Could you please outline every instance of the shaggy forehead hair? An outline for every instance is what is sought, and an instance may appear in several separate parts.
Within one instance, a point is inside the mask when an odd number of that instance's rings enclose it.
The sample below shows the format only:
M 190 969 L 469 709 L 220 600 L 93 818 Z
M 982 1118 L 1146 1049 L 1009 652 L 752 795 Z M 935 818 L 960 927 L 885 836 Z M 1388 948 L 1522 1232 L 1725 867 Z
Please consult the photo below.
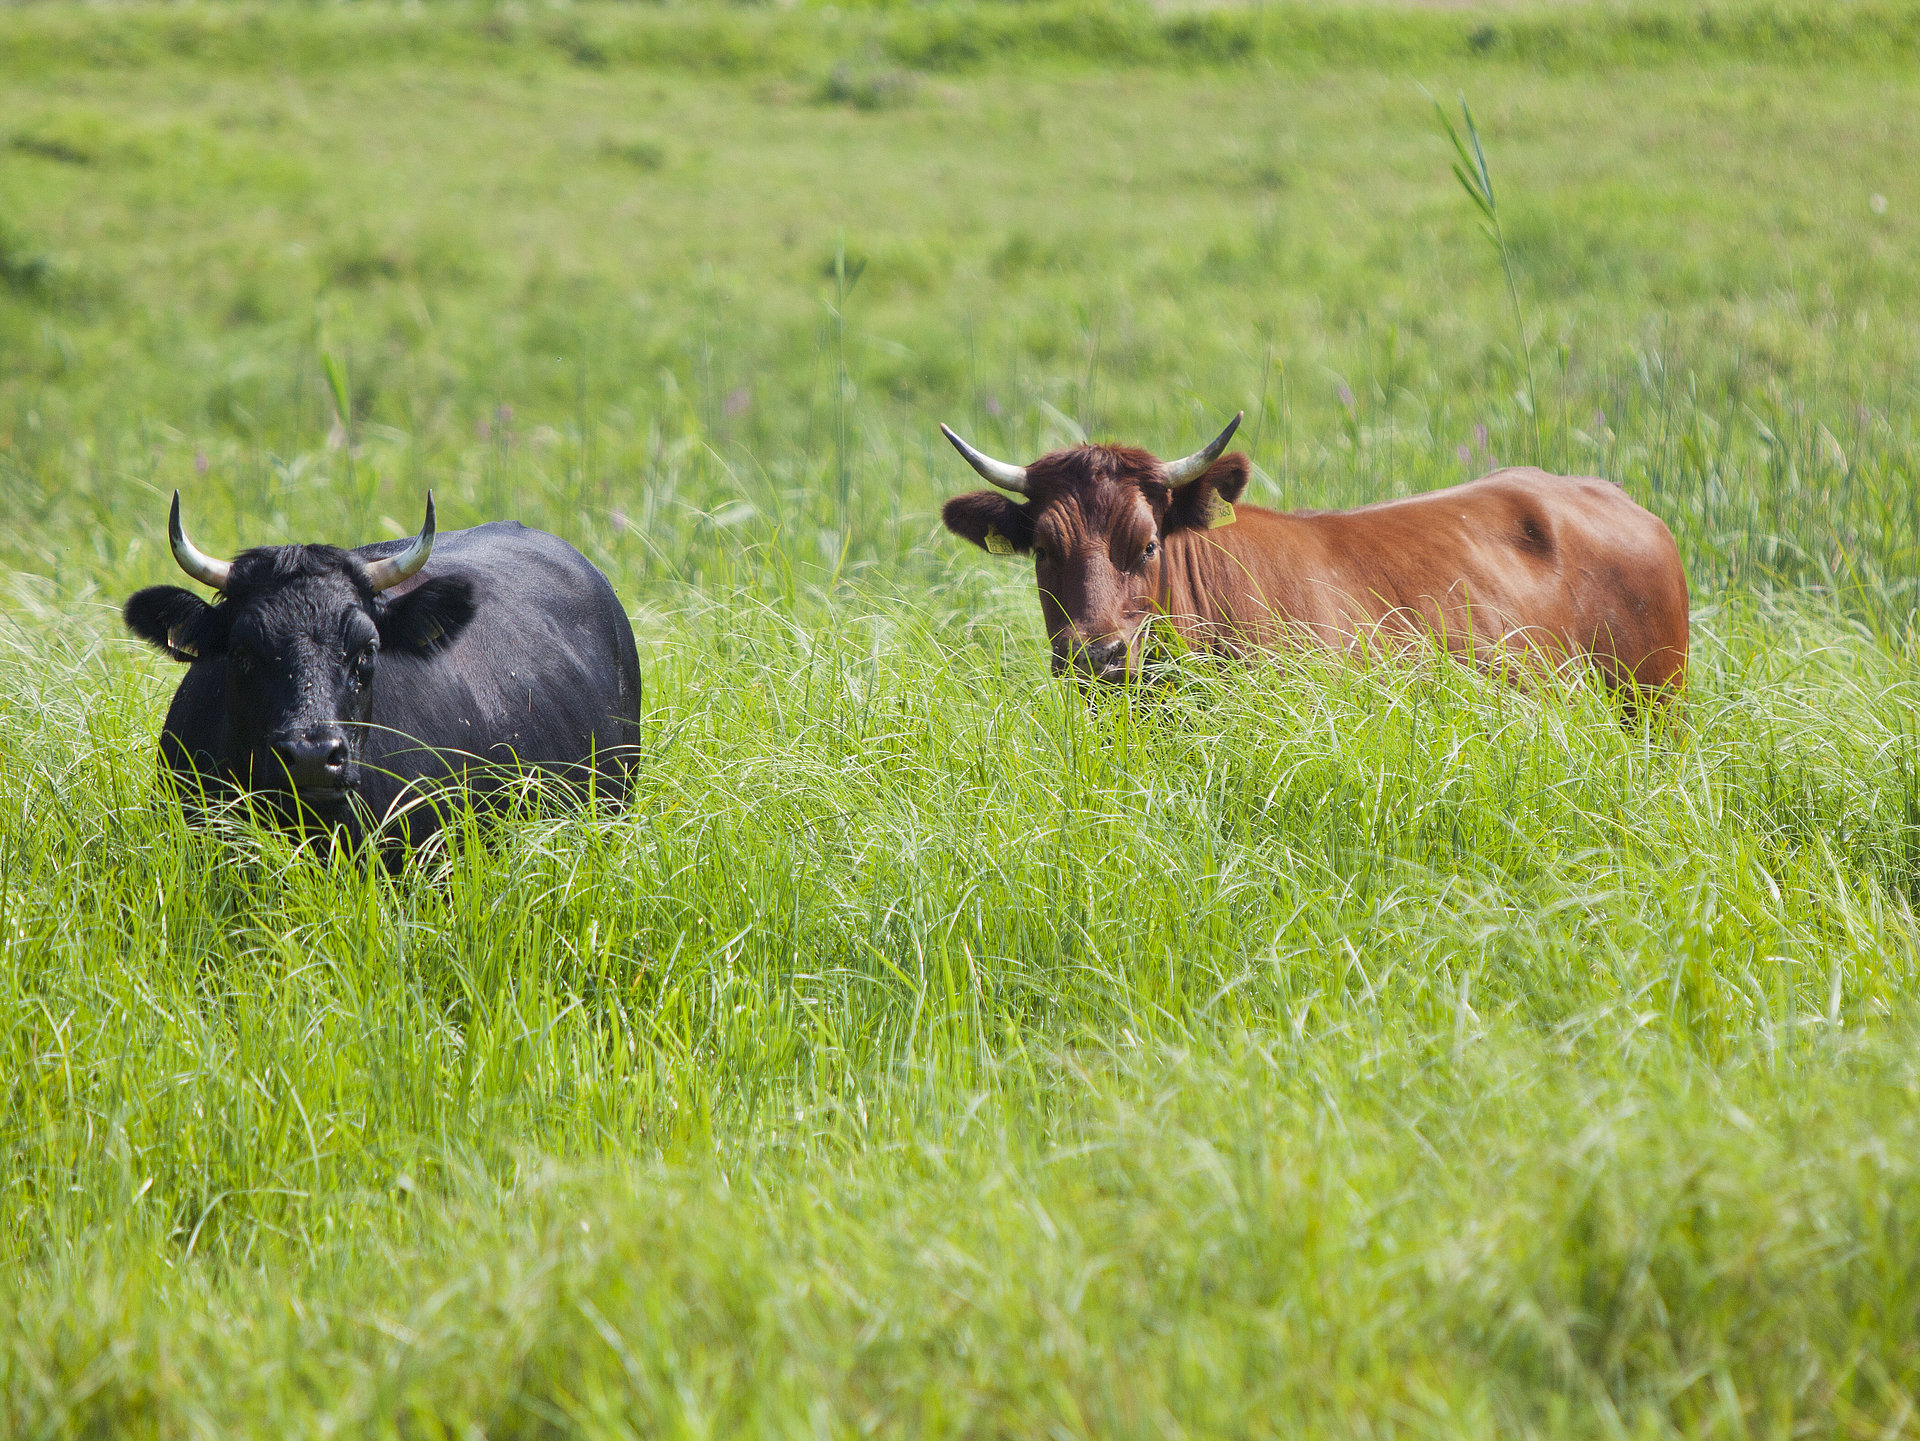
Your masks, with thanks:
M 1134 447 L 1082 446 L 1049 454 L 1027 467 L 1030 503 L 1038 527 L 1049 528 L 1048 520 L 1094 535 L 1106 535 L 1114 539 L 1142 539 L 1131 532 L 1150 529 L 1151 521 L 1143 514 L 1139 502 L 1144 500 L 1155 516 L 1164 510 L 1169 495 L 1160 462 L 1150 453 Z
M 1148 485 L 1164 494 L 1161 463 L 1149 452 L 1133 447 L 1085 445 L 1049 453 L 1025 467 L 1030 497 L 1043 501 L 1071 494 L 1085 499 L 1086 492 L 1112 487 L 1141 488 Z
M 369 583 L 365 568 L 350 552 L 329 545 L 294 545 L 252 548 L 235 557 L 226 596 L 229 602 L 246 603 L 298 582 L 338 579 L 350 584 L 363 605 L 372 606 L 375 594 Z

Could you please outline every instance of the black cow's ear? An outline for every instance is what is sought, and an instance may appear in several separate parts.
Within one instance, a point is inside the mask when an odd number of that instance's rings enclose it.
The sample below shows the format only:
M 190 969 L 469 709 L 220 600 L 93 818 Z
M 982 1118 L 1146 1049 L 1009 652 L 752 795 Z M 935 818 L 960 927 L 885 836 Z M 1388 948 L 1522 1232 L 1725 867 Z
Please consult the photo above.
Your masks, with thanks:
M 1025 554 L 1031 550 L 1033 522 L 1026 508 L 993 491 L 977 491 L 956 497 L 946 502 L 942 512 L 943 522 L 951 532 L 996 555 Z
M 194 593 L 175 586 L 154 586 L 135 593 L 124 606 L 123 619 L 130 631 L 176 660 L 186 662 L 224 653 L 227 639 L 227 623 L 220 608 L 210 605 Z
M 1174 489 L 1162 524 L 1165 531 L 1180 529 L 1215 529 L 1235 523 L 1234 504 L 1246 489 L 1251 473 L 1251 462 L 1245 454 L 1236 452 L 1220 458 L 1200 477 Z
M 378 622 L 383 648 L 428 653 L 448 645 L 473 618 L 476 610 L 472 581 L 466 576 L 444 576 L 429 580 L 387 604 L 380 611 Z

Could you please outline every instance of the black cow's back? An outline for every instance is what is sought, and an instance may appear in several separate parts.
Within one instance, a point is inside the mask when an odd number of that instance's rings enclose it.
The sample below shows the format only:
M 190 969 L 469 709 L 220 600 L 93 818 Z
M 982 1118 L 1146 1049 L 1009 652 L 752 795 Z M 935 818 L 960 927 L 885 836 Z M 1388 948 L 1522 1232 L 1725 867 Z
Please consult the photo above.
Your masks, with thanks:
M 463 757 L 566 774 L 585 780 L 583 763 L 594 757 L 595 787 L 611 801 L 623 798 L 632 748 L 637 741 L 641 683 L 633 632 L 617 597 L 601 572 L 567 542 L 515 522 L 497 522 L 439 536 L 428 564 L 391 596 L 440 576 L 466 576 L 474 586 L 475 616 L 445 648 L 425 657 L 399 652 L 383 655 L 374 695 L 374 731 L 367 743 L 368 766 L 391 774 L 369 778 L 361 793 L 377 812 L 384 812 L 406 782 L 449 775 Z M 404 539 L 362 548 L 355 553 L 368 560 L 396 553 L 412 542 Z

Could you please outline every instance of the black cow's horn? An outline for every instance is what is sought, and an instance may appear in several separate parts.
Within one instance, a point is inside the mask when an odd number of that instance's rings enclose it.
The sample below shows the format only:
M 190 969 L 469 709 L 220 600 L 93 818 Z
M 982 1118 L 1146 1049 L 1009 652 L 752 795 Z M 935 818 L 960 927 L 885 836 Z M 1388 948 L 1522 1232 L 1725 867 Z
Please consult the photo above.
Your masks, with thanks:
M 182 570 L 192 578 L 218 591 L 225 591 L 230 581 L 232 568 L 231 562 L 216 560 L 200 552 L 186 537 L 182 523 L 180 493 L 174 490 L 169 517 L 169 539 L 173 555 Z
M 972 447 L 943 423 L 940 427 L 943 434 L 978 473 L 993 484 L 1009 491 L 1025 495 L 1029 493 L 1026 469 L 990 457 Z
M 411 546 L 397 555 L 368 562 L 366 570 L 373 591 L 379 592 L 398 584 L 413 575 L 425 565 L 433 549 L 436 526 L 433 494 L 429 490 L 423 528 Z
M 1238 412 L 1217 437 L 1203 449 L 1179 460 L 1166 463 L 1165 468 L 1169 485 L 1180 485 L 1205 473 L 1223 451 L 1243 418 L 1244 412 Z

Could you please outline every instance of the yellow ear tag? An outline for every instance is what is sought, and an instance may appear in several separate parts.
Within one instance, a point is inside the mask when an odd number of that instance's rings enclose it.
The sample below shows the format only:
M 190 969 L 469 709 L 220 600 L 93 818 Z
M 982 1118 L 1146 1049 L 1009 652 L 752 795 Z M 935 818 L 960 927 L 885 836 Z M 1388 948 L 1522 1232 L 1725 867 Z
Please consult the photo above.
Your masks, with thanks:
M 1210 529 L 1222 528 L 1234 524 L 1237 518 L 1234 506 L 1216 494 L 1212 498 L 1206 514 L 1205 528 Z
M 984 547 L 989 553 L 1002 556 L 1015 554 L 1015 548 L 1011 541 L 995 528 L 989 526 L 983 540 Z

